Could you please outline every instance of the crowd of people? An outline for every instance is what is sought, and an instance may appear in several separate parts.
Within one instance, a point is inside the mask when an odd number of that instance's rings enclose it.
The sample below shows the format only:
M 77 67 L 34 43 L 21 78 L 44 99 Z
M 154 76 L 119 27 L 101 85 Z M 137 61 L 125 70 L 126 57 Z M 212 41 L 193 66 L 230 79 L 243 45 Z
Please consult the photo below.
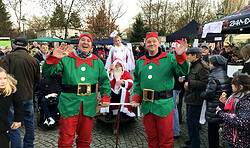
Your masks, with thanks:
M 181 136 L 180 125 L 182 121 L 182 102 L 184 101 L 186 105 L 187 126 L 189 138 L 185 143 L 188 148 L 200 148 L 199 130 L 204 123 L 208 122 L 208 138 L 209 148 L 219 148 L 219 129 L 223 125 L 222 139 L 228 143 L 228 147 L 248 147 L 250 143 L 249 123 L 250 103 L 249 93 L 250 89 L 250 43 L 242 47 L 225 44 L 223 48 L 217 47 L 212 49 L 206 42 L 197 47 L 188 47 L 187 39 L 177 40 L 167 49 L 162 48 L 157 32 L 148 32 L 144 40 L 140 41 L 139 47 L 134 46 L 130 48 L 122 44 L 119 35 L 113 38 L 114 45 L 110 48 L 106 46 L 93 46 L 93 38 L 89 32 L 85 32 L 79 36 L 79 42 L 77 46 L 68 45 L 64 43 L 58 44 L 52 47 L 48 42 L 39 44 L 35 41 L 31 47 L 25 38 L 16 38 L 13 42 L 13 47 L 8 46 L 1 50 L 0 65 L 0 90 L 1 104 L 0 115 L 1 121 L 0 146 L 9 147 L 9 140 L 12 148 L 27 147 L 34 147 L 34 96 L 37 96 L 44 115 L 43 125 L 50 127 L 56 124 L 56 116 L 59 112 L 59 132 L 58 147 L 72 147 L 76 132 L 77 134 L 76 143 L 77 147 L 89 147 L 92 139 L 91 134 L 93 127 L 94 116 L 96 115 L 96 102 L 99 94 L 101 98 L 99 103 L 101 106 L 100 113 L 104 115 L 107 122 L 120 111 L 120 123 L 127 118 L 136 117 L 131 108 L 141 106 L 143 120 L 149 148 L 162 147 L 173 148 L 173 139 Z M 233 77 L 227 76 L 227 65 L 232 63 L 239 63 L 243 64 L 243 69 L 234 73 Z M 25 128 L 25 134 L 22 143 L 20 129 L 21 121 Z M 121 107 L 110 105 L 112 103 L 120 103 Z

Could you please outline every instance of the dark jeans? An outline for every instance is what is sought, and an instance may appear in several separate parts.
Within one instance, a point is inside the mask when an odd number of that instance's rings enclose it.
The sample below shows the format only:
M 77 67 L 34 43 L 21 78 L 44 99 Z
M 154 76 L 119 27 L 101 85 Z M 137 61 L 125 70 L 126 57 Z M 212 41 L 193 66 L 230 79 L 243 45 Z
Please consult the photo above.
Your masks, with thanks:
M 201 110 L 202 106 L 198 106 L 192 105 L 187 104 L 186 108 L 187 116 L 187 125 L 188 131 L 190 142 L 190 147 L 193 148 L 200 148 L 200 144 L 199 127 L 199 122 Z
M 23 141 L 23 147 L 26 148 L 34 148 L 34 114 L 33 103 L 33 99 L 23 100 L 23 107 L 24 111 L 23 118 L 24 119 L 23 121 L 25 129 L 25 133 Z M 19 129 L 13 130 L 9 129 L 10 133 L 11 148 L 22 148 L 21 141 L 20 127 Z M 9 128 L 13 122 L 14 118 L 14 109 L 13 104 L 11 104 L 9 112 L 9 118 L 8 120 L 9 124 Z
M 219 128 L 219 124 L 217 123 L 208 123 L 208 134 L 209 148 L 219 148 L 219 131 L 218 133 Z
M 182 124 L 182 108 L 183 98 L 185 91 L 183 88 L 179 94 L 179 102 L 177 106 L 179 115 L 179 123 Z
M 48 119 L 50 117 L 54 118 L 56 114 L 58 109 L 57 108 L 58 101 L 59 99 L 59 95 L 57 98 L 57 104 L 49 106 L 48 107 L 46 99 L 44 96 L 41 100 L 41 104 L 43 111 L 45 115 L 45 118 Z

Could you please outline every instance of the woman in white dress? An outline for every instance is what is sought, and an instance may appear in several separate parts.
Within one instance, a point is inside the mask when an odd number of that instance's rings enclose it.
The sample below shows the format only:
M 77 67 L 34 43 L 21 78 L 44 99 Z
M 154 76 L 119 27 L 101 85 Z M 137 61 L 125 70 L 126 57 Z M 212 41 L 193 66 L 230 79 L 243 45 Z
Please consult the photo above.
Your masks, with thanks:
M 115 36 L 113 39 L 113 42 L 115 46 L 110 49 L 109 54 L 107 61 L 105 65 L 105 69 L 107 70 L 111 67 L 109 66 L 113 66 L 112 62 L 113 64 L 114 59 L 118 58 L 121 59 L 124 65 L 124 69 L 128 71 L 134 70 L 134 67 L 135 65 L 132 50 L 131 50 L 124 46 L 121 42 L 122 41 L 120 37 L 119 36 Z

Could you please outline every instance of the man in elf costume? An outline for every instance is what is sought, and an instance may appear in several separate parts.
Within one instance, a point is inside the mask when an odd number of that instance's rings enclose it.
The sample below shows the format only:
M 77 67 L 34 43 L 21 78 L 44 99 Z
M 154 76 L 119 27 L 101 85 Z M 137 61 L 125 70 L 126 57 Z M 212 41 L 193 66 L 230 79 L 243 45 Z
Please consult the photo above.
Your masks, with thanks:
M 67 56 L 63 53 L 66 51 L 67 47 L 65 43 L 62 43 L 59 48 L 55 47 L 54 51 L 47 57 L 43 65 L 42 69 L 45 74 L 49 76 L 62 71 L 62 92 L 60 96 L 58 107 L 61 116 L 59 123 L 59 132 L 60 136 L 58 140 L 58 147 L 72 147 L 75 134 L 77 131 L 76 146 L 82 148 L 89 147 L 92 138 L 91 133 L 93 126 L 93 122 L 96 111 L 96 84 L 99 80 L 100 88 L 100 92 L 102 97 L 101 104 L 104 108 L 105 107 L 109 106 L 110 101 L 110 97 L 109 95 L 111 91 L 109 79 L 103 64 L 101 60 L 93 54 L 91 52 L 92 45 L 93 41 L 92 36 L 87 32 L 80 35 L 79 40 L 78 49 L 71 53 Z
M 133 81 L 131 76 L 129 72 L 124 69 L 124 65 L 122 60 L 118 58 L 116 58 L 113 63 L 114 67 L 110 65 L 110 69 L 108 71 L 110 81 L 111 85 L 112 92 L 111 93 L 111 102 L 114 103 L 130 103 L 129 96 L 130 96 L 130 92 L 129 91 L 133 85 Z M 104 107 L 101 108 L 100 113 L 107 114 L 105 119 L 108 121 L 111 119 L 112 115 L 117 115 L 119 106 L 117 105 L 114 106 Z M 120 109 L 120 120 L 121 122 L 125 121 L 125 117 L 127 116 L 131 117 L 135 117 L 135 114 L 132 112 L 131 107 L 130 105 L 122 105 Z
M 138 105 L 142 104 L 143 121 L 145 129 L 147 135 L 148 145 L 149 148 L 164 147 L 168 148 L 173 147 L 173 112 L 174 104 L 173 99 L 174 77 L 174 72 L 179 76 L 188 74 L 189 70 L 189 63 L 187 57 L 184 50 L 188 47 L 186 39 L 182 39 L 182 41 L 179 47 L 176 47 L 175 54 L 169 54 L 165 52 L 161 52 L 159 49 L 160 44 L 157 32 L 151 32 L 146 34 L 145 42 L 145 46 L 147 50 L 146 55 L 140 58 L 137 62 L 135 67 L 134 76 L 134 93 L 133 100 L 131 103 L 133 107 L 140 106 Z

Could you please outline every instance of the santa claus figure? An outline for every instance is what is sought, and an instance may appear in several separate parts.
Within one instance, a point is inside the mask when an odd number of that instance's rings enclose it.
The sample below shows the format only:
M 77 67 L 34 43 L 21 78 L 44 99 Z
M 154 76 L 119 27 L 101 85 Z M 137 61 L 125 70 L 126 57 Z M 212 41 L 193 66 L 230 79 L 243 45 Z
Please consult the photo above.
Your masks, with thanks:
M 130 96 L 130 92 L 129 91 L 133 85 L 133 81 L 131 76 L 129 72 L 125 70 L 124 71 L 124 66 L 122 60 L 117 58 L 116 58 L 113 63 L 114 67 L 112 65 L 108 71 L 108 73 L 111 85 L 112 92 L 111 93 L 111 103 L 130 103 L 129 96 Z M 100 112 L 107 116 L 106 117 L 105 119 L 108 121 L 111 119 L 112 115 L 117 115 L 118 113 L 118 105 L 114 106 L 104 107 L 102 107 Z M 132 112 L 131 107 L 130 105 L 122 105 L 120 109 L 120 121 L 124 121 L 126 117 L 126 116 L 133 117 L 136 115 Z

